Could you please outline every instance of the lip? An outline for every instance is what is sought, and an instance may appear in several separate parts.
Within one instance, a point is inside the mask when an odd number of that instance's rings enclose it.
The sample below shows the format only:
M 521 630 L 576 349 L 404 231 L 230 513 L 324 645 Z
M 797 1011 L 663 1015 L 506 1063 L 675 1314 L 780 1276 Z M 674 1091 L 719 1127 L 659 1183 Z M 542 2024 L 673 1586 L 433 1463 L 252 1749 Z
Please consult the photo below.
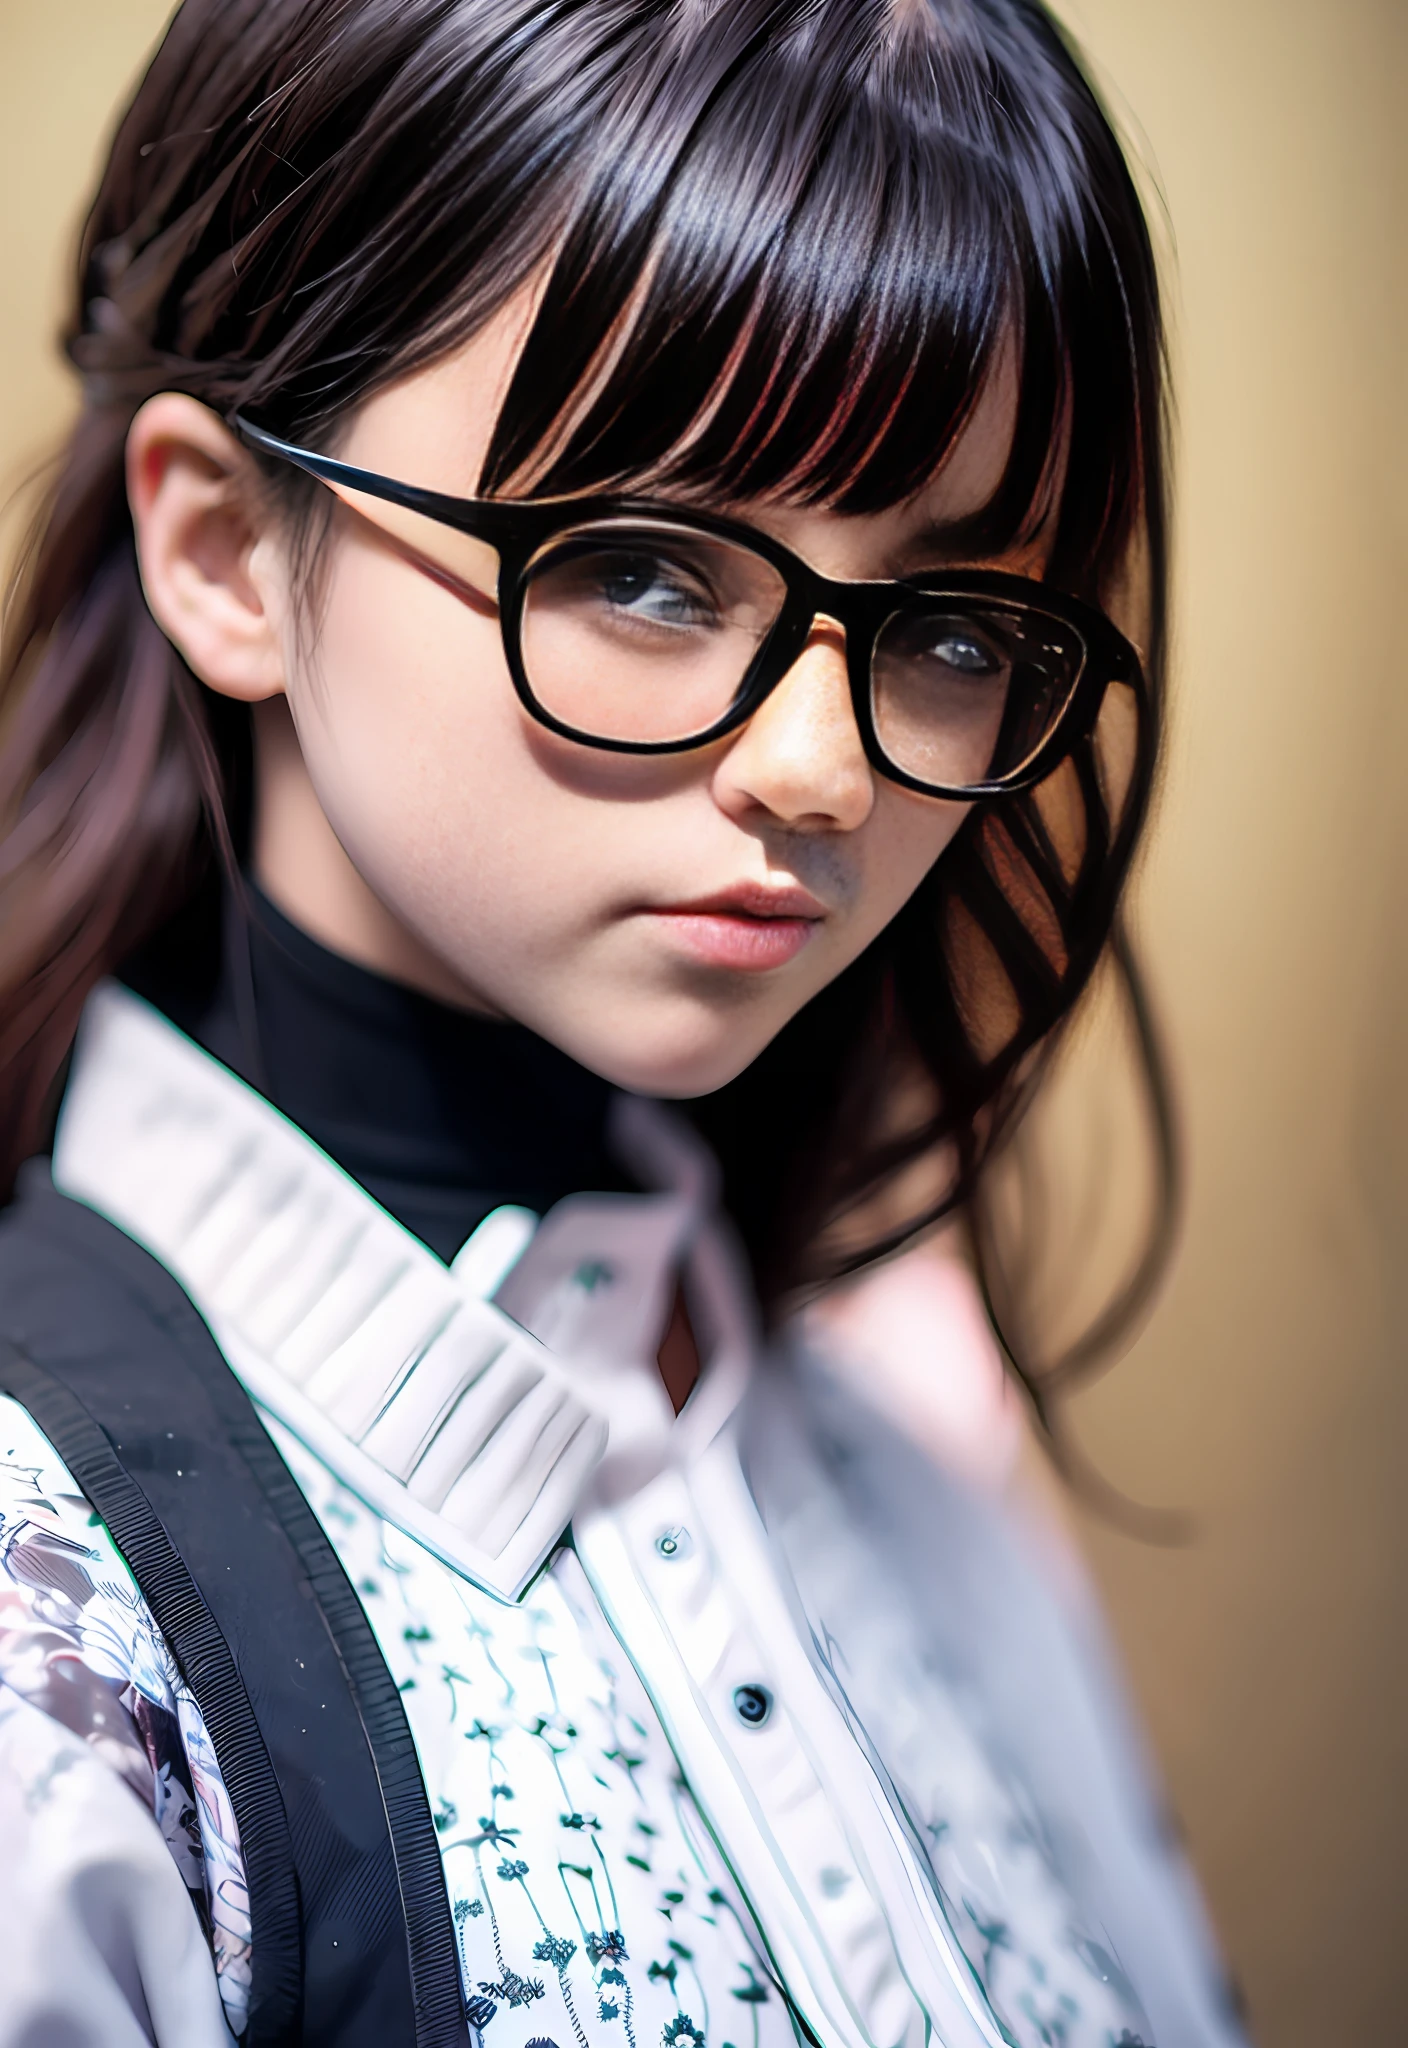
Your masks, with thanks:
M 691 955 L 703 964 L 735 971 L 762 973 L 787 964 L 808 944 L 827 915 L 825 907 L 806 890 L 796 886 L 774 888 L 747 881 L 708 896 L 675 904 L 651 906 L 646 913 Z
M 745 880 L 707 896 L 671 904 L 651 906 L 658 915 L 681 915 L 726 916 L 764 921 L 795 920 L 819 921 L 827 915 L 826 906 L 800 885 L 773 886 Z

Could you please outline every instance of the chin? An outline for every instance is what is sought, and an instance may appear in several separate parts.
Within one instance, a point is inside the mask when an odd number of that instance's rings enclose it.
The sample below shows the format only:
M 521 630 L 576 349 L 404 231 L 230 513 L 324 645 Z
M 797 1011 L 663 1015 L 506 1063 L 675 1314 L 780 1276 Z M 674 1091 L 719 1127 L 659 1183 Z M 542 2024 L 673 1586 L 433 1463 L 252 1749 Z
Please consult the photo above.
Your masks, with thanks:
M 711 1018 L 706 1029 L 694 1018 L 689 1029 L 631 1028 L 628 1024 L 587 1044 L 564 1044 L 564 1050 L 620 1089 L 661 1099 L 685 1100 L 711 1094 L 737 1077 L 759 1054 L 776 1031 L 759 1031 L 757 1018 L 722 1020 Z

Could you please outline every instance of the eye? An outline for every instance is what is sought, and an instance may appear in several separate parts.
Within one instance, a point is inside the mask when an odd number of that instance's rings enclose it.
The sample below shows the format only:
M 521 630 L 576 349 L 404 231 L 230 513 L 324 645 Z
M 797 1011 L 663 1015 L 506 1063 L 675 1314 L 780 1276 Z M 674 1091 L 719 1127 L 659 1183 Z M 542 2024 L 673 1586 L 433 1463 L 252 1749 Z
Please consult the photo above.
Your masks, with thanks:
M 958 673 L 975 677 L 986 677 L 997 673 L 1006 665 L 987 640 L 965 629 L 945 626 L 937 632 L 923 651 L 928 657 Z
M 1004 637 L 972 614 L 936 610 L 899 616 L 887 626 L 882 640 L 888 657 L 905 661 L 936 684 L 946 676 L 951 686 L 982 683 L 1007 676 L 1011 659 Z
M 670 628 L 689 628 L 714 623 L 718 613 L 708 590 L 681 566 L 662 556 L 643 552 L 599 557 L 592 567 L 592 578 L 600 600 L 612 610 L 639 623 Z

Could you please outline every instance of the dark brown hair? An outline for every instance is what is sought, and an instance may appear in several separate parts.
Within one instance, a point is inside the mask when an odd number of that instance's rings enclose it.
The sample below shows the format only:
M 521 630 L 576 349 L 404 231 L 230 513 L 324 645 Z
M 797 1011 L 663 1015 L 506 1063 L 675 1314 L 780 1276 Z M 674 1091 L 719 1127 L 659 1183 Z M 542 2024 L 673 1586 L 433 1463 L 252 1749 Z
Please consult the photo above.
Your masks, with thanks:
M 16 588 L 0 668 L 0 1181 L 43 1142 L 54 1091 L 88 990 L 140 945 L 174 944 L 218 852 L 239 859 L 248 723 L 197 685 L 144 607 L 123 480 L 124 437 L 141 401 L 172 388 L 320 446 L 370 390 L 456 345 L 544 265 L 549 275 L 478 488 L 552 495 L 642 483 L 687 484 L 729 502 L 785 497 L 856 513 L 898 503 L 930 477 L 971 412 L 1001 348 L 1016 343 L 1021 390 L 1012 453 L 978 539 L 997 553 L 1054 510 L 1053 583 L 1123 612 L 1142 642 L 1149 696 L 1115 704 L 1040 790 L 979 808 L 889 929 L 731 1085 L 696 1106 L 769 1303 L 865 1262 L 966 1203 L 992 1271 L 1005 1270 L 982 1211 L 985 1164 L 1018 1116 L 1110 939 L 1154 773 L 1165 615 L 1163 359 L 1155 265 L 1136 192 L 1109 123 L 1071 50 L 1035 0 L 185 0 L 119 129 L 85 232 L 68 344 L 86 399 Z

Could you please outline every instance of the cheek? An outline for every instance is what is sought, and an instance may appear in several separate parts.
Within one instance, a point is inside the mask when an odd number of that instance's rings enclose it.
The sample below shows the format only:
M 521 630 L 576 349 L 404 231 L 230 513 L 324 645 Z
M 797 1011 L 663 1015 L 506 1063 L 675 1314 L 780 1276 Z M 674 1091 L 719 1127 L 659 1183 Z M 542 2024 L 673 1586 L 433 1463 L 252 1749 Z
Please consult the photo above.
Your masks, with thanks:
M 384 551 L 350 542 L 339 549 L 319 620 L 317 659 L 294 693 L 294 714 L 310 775 L 322 807 L 352 860 L 382 900 L 434 943 L 461 940 L 490 912 L 513 917 L 515 892 L 536 891 L 542 871 L 559 863 L 553 806 L 545 806 L 495 624 Z
M 863 863 L 863 893 L 860 922 L 864 927 L 866 944 L 897 914 L 953 840 L 971 809 L 971 805 L 938 801 L 881 780 L 878 785 Z

